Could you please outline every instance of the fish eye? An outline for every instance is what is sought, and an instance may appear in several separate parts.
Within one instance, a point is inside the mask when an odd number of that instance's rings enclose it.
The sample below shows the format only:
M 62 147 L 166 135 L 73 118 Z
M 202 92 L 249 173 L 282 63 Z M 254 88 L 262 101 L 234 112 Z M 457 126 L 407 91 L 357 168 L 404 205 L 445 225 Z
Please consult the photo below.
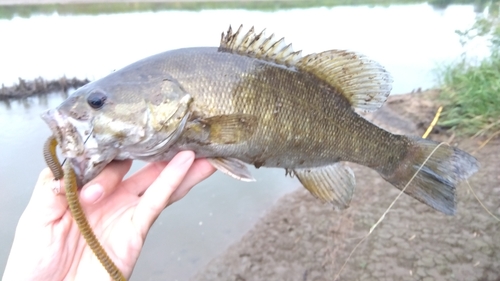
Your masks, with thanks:
M 104 105 L 107 98 L 106 94 L 103 92 L 99 90 L 95 91 L 94 91 L 88 96 L 87 101 L 90 106 L 95 109 L 99 109 L 100 108 Z

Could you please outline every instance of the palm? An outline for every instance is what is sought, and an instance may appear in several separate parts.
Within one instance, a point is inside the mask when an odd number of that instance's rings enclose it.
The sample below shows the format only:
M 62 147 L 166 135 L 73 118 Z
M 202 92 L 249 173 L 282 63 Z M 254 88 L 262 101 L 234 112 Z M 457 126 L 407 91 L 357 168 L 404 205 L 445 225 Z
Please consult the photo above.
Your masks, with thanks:
M 90 224 L 94 226 L 93 229 L 96 236 L 110 257 L 125 276 L 130 276 L 137 259 L 139 256 L 145 237 L 141 231 L 141 225 L 132 224 L 134 212 L 141 198 L 124 190 L 119 189 L 111 195 L 98 203 L 94 205 L 88 206 L 84 209 Z M 66 212 L 64 216 L 70 218 L 63 221 L 63 227 L 68 234 L 66 244 L 72 244 L 76 245 L 76 252 L 68 251 L 66 257 L 69 261 L 72 257 L 79 257 L 80 261 L 76 263 L 73 260 L 69 265 L 67 272 L 75 280 L 105 280 L 109 275 L 89 247 L 81 235 L 79 230 L 70 213 Z

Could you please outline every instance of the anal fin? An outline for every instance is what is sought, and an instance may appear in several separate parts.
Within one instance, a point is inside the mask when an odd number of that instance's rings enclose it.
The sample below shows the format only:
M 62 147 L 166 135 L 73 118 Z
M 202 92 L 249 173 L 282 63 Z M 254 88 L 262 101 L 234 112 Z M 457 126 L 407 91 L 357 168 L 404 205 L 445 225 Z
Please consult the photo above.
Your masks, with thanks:
M 247 165 L 243 162 L 237 159 L 233 158 L 207 158 L 211 165 L 220 171 L 234 178 L 243 181 L 250 182 L 255 181 L 248 169 Z
M 348 207 L 353 196 L 355 184 L 355 177 L 353 172 L 350 167 L 342 163 L 335 163 L 335 164 L 327 166 L 309 169 L 294 169 L 293 171 L 295 175 L 307 190 L 316 197 L 323 201 L 328 202 L 340 209 L 344 209 Z

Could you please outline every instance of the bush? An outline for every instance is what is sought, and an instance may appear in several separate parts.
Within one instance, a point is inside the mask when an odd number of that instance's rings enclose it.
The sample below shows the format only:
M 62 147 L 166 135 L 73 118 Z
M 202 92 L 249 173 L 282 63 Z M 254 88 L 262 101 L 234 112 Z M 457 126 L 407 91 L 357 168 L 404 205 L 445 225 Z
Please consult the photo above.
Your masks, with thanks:
M 465 54 L 457 62 L 444 67 L 439 72 L 439 80 L 441 91 L 440 98 L 444 104 L 443 112 L 439 125 L 449 127 L 459 134 L 472 135 L 489 135 L 500 130 L 500 23 L 498 15 L 499 4 L 492 1 L 477 19 L 474 25 L 466 31 L 456 31 L 460 36 L 462 45 L 466 45 L 477 37 L 485 37 L 490 45 L 490 56 L 476 63 Z

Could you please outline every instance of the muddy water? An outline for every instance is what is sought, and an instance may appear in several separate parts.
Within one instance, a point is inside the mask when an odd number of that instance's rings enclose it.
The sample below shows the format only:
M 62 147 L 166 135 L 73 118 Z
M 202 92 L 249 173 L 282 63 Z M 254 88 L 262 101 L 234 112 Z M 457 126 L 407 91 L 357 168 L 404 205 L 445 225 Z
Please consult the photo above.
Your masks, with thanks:
M 474 14 L 472 6 L 451 6 L 444 10 L 436 10 L 426 5 L 382 7 L 347 7 L 304 9 L 269 12 L 234 10 L 211 10 L 196 12 L 171 12 L 141 13 L 89 16 L 34 16 L 28 19 L 14 18 L 10 20 L 0 20 L 0 32 L 3 38 L 11 38 L 8 44 L 0 45 L 0 83 L 11 84 L 20 76 L 26 79 L 42 76 L 49 79 L 63 76 L 96 79 L 143 57 L 170 49 L 193 46 L 216 46 L 221 32 L 227 28 L 228 24 L 264 27 L 294 43 L 295 49 L 302 49 L 306 53 L 338 48 L 355 50 L 365 54 L 385 65 L 394 77 L 394 93 L 408 92 L 419 87 L 427 88 L 433 85 L 432 70 L 437 63 L 451 60 L 463 52 L 453 30 L 463 29 L 473 22 Z M 133 277 L 138 280 L 177 280 L 184 280 L 233 242 L 241 237 L 278 197 L 300 186 L 295 180 L 284 177 L 284 171 L 273 169 L 254 170 L 257 183 L 241 183 L 218 173 L 194 189 L 187 198 L 167 209 L 158 220 L 151 231 Z M 51 134 L 38 116 L 41 111 L 59 104 L 64 98 L 60 93 L 0 104 L 0 226 L 0 267 L 2 271 L 5 264 L 17 221 L 27 203 L 38 174 L 44 166 L 41 154 L 42 143 Z M 477 48 L 473 52 L 483 53 L 485 49 Z M 135 163 L 134 170 L 142 164 Z

